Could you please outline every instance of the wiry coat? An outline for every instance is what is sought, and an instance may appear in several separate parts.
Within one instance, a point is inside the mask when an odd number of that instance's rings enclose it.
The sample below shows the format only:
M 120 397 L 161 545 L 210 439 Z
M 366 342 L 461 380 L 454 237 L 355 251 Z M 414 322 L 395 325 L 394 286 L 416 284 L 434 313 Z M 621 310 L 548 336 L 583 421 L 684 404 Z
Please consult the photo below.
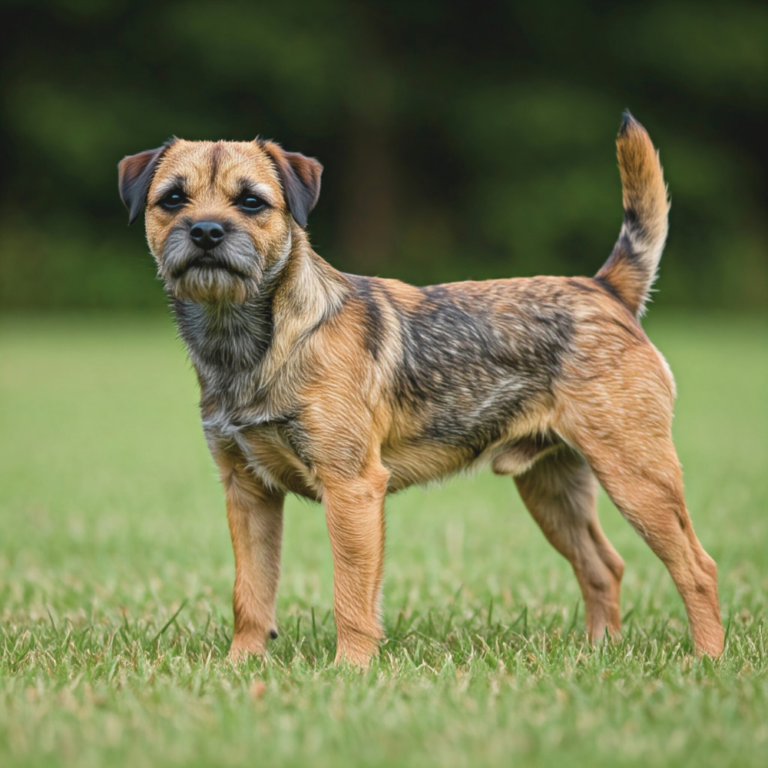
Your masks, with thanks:
M 283 496 L 289 491 L 324 502 L 334 558 L 338 657 L 366 664 L 382 635 L 378 616 L 384 544 L 383 501 L 386 493 L 488 463 L 496 473 L 514 475 L 524 501 L 550 541 L 572 563 L 586 602 L 588 631 L 594 636 L 620 629 L 619 588 L 624 563 L 602 533 L 595 513 L 595 476 L 668 567 L 686 603 L 697 649 L 717 655 L 722 648 L 715 566 L 696 540 L 684 503 L 680 470 L 669 433 L 675 384 L 665 363 L 637 322 L 656 274 L 667 231 L 667 197 L 658 157 L 645 130 L 627 114 L 617 142 L 624 194 L 624 223 L 613 253 L 595 278 L 544 277 L 471 282 L 416 288 L 397 281 L 340 274 L 311 250 L 303 226 L 319 195 L 320 166 L 316 161 L 283 150 L 271 142 L 219 143 L 177 141 L 121 161 L 121 192 L 134 220 L 146 199 L 148 237 L 200 382 L 203 427 L 224 484 L 236 563 L 234 656 L 263 650 L 276 631 L 274 608 L 279 573 Z M 222 239 L 215 247 L 195 245 L 193 228 L 200 221 L 213 222 Z

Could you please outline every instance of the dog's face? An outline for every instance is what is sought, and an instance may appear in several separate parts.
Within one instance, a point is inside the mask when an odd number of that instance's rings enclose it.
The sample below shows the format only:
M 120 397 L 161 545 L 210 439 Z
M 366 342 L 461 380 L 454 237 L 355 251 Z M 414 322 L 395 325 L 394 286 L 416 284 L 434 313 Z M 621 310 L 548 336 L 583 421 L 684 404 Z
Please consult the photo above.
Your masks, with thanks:
M 257 295 L 263 282 L 278 273 L 290 254 L 294 221 L 302 228 L 319 195 L 322 166 L 316 161 L 299 154 L 286 152 L 273 142 L 193 142 L 174 140 L 162 147 L 124 158 L 119 165 L 119 184 L 121 197 L 129 210 L 132 224 L 146 203 L 146 231 L 150 248 L 170 293 L 177 299 L 208 303 L 229 302 L 241 303 Z

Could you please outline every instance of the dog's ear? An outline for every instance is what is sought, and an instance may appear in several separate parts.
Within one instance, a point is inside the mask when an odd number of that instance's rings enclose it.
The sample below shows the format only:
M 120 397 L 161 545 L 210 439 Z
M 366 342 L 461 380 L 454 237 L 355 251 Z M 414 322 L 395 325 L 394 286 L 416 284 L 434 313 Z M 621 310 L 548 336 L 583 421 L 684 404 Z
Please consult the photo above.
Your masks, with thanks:
M 268 154 L 274 163 L 279 175 L 288 207 L 295 221 L 302 227 L 306 227 L 309 214 L 316 204 L 319 197 L 323 167 L 318 161 L 298 153 L 287 152 L 274 142 L 268 141 L 259 141 L 260 145 Z
M 129 225 L 134 223 L 138 217 L 146 201 L 148 190 L 154 174 L 160 160 L 167 149 L 176 139 L 168 142 L 161 147 L 125 157 L 118 165 L 119 177 L 119 192 L 122 200 L 129 212 Z

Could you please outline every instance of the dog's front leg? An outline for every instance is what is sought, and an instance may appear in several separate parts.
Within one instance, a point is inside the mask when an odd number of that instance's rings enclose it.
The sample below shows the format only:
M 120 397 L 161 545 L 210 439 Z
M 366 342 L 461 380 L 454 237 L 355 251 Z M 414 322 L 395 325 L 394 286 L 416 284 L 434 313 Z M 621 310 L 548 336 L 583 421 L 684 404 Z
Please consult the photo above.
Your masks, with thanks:
M 366 666 L 376 652 L 383 634 L 380 622 L 380 595 L 383 572 L 384 540 L 384 501 L 389 474 L 380 464 L 368 468 L 360 475 L 353 478 L 325 478 L 323 484 L 323 498 L 334 563 L 334 610 L 337 629 L 337 663 L 346 660 L 357 665 Z
M 233 599 L 234 619 L 234 635 L 229 653 L 230 660 L 239 660 L 251 654 L 263 654 L 266 650 L 268 639 L 277 637 L 275 608 L 280 571 L 284 495 L 270 491 L 248 468 L 241 460 L 228 456 L 216 456 L 225 490 L 227 513 L 235 560 L 235 579 Z

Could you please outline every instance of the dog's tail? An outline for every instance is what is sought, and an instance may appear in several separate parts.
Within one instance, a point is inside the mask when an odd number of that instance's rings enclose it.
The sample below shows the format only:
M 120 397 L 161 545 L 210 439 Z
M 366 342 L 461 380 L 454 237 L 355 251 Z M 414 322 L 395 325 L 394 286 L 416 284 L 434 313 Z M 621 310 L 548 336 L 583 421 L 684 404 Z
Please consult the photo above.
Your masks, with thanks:
M 667 236 L 669 203 L 661 165 L 656 151 L 647 132 L 627 110 L 617 138 L 617 152 L 622 183 L 624 215 L 619 237 L 609 258 L 595 277 L 606 283 L 636 316 L 642 315 L 653 283 L 656 278 L 659 263 Z

